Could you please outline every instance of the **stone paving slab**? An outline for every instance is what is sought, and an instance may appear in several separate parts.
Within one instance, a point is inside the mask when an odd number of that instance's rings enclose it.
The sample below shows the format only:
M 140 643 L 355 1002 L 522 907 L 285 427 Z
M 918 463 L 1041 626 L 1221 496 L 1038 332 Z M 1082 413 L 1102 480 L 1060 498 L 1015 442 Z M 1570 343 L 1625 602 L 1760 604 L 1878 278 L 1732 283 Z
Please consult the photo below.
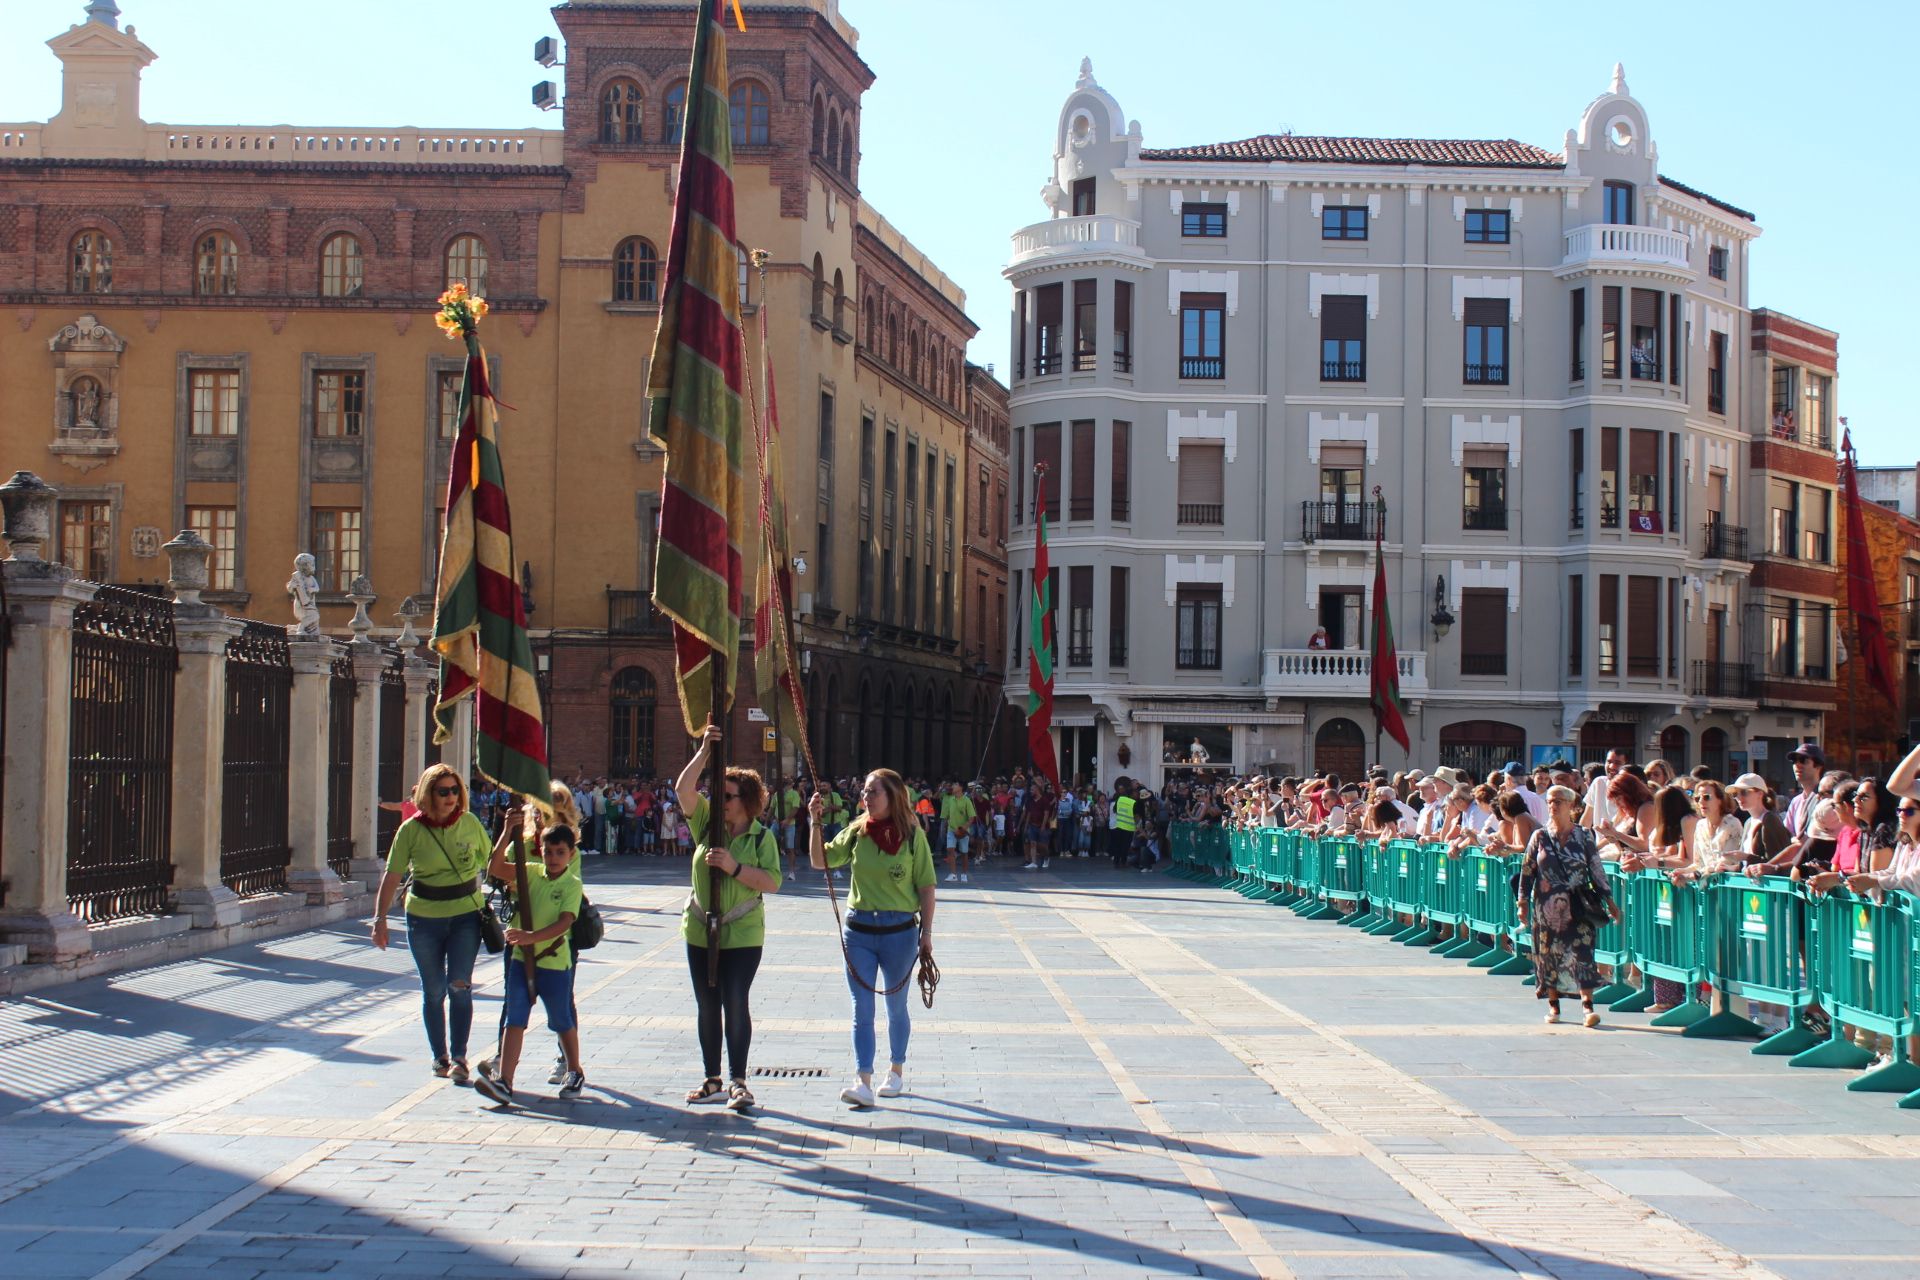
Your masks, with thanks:
M 755 991 L 757 1066 L 824 1073 L 757 1080 L 758 1114 L 742 1117 L 678 1102 L 697 1070 L 686 954 L 674 930 L 685 862 L 591 859 L 585 871 L 613 929 L 579 974 L 590 1089 L 566 1104 L 544 1082 L 549 1040 L 534 1033 L 520 1110 L 502 1115 L 427 1073 L 413 972 L 402 943 L 380 954 L 344 924 L 0 1003 L 0 1250 L 10 1276 L 235 1280 L 242 1277 L 899 1276 L 1552 1277 L 1835 1276 L 1842 1269 L 1920 1275 L 1920 1115 L 1845 1089 L 1841 1073 L 1792 1070 L 1731 1044 L 1695 1044 L 1621 1014 L 1597 1030 L 1543 1025 L 1530 991 L 1515 982 L 1212 889 L 1069 862 L 1037 875 L 989 865 L 965 889 L 941 887 L 942 989 L 932 1012 L 915 1002 L 909 1095 L 864 1113 L 837 1103 L 850 1060 L 846 989 L 819 880 L 807 876 L 771 904 L 770 945 Z M 500 962 L 482 959 L 478 1028 L 497 1019 Z

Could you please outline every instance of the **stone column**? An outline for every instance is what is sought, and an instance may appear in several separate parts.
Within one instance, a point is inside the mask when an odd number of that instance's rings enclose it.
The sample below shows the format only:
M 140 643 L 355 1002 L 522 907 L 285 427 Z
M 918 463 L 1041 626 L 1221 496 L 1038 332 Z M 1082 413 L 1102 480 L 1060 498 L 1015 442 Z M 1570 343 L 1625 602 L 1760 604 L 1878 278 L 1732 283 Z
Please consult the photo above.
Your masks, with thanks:
M 289 759 L 289 838 L 292 850 L 288 881 L 289 892 L 304 893 L 310 904 L 318 905 L 339 901 L 346 895 L 343 883 L 327 863 L 328 826 L 330 689 L 332 664 L 339 651 L 335 642 L 324 637 L 291 636 L 288 643 L 293 674 L 290 713 L 292 732 Z
M 404 660 L 403 677 L 406 693 L 403 756 L 403 781 L 410 787 L 426 767 L 426 750 L 431 734 L 431 710 L 428 695 L 437 667 L 409 652 Z
M 384 867 L 385 850 L 377 848 L 377 803 L 382 799 L 400 800 L 404 797 L 381 797 L 378 793 L 378 773 L 381 705 L 380 676 L 388 661 L 386 653 L 362 635 L 347 646 L 357 686 L 353 734 L 352 823 L 353 856 L 351 868 L 353 876 L 374 890 Z
M 40 547 L 49 538 L 56 491 L 28 472 L 19 472 L 1 490 L 12 553 L 0 566 L 5 582 L 11 649 L 2 659 L 7 663 L 5 796 L 0 818 L 0 877 L 7 882 L 6 907 L 0 911 L 0 941 L 26 946 L 30 961 L 54 961 L 90 951 L 87 927 L 68 909 L 67 880 L 72 630 L 74 609 L 94 596 L 95 585 L 75 579 L 65 566 L 40 559 Z
M 223 767 L 226 700 L 226 645 L 242 631 L 242 624 L 209 605 L 176 604 L 175 625 L 178 666 L 175 681 L 172 789 L 171 852 L 174 864 L 174 902 L 177 910 L 190 916 L 196 929 L 236 924 L 241 917 L 239 898 L 221 882 L 220 861 L 223 813 Z
M 461 778 L 470 782 L 474 775 L 473 744 L 474 723 L 473 718 L 476 693 L 455 704 L 452 736 L 442 747 L 442 759 L 459 774 Z

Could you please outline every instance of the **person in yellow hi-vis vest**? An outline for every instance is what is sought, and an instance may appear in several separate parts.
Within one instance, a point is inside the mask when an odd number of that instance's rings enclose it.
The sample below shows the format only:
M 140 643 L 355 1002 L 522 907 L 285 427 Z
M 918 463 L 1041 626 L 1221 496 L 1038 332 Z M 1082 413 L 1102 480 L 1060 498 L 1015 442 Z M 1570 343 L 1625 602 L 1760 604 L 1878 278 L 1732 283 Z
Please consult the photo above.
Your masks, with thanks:
M 1129 778 L 1122 776 L 1116 782 L 1114 799 L 1111 810 L 1109 834 L 1109 852 L 1115 866 L 1124 866 L 1128 858 L 1138 825 L 1136 813 L 1137 803 L 1134 786 Z

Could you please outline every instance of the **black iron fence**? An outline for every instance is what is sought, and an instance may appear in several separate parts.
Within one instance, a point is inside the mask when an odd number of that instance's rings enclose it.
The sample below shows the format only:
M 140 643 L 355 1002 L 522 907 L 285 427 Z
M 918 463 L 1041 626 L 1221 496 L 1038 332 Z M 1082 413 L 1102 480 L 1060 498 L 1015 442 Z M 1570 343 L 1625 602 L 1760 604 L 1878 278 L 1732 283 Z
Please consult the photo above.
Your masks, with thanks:
M 1694 696 L 1707 697 L 1747 698 L 1751 696 L 1752 668 L 1749 664 L 1699 660 L 1692 662 L 1691 692 Z
M 333 661 L 329 682 L 327 766 L 327 864 L 336 874 L 344 877 L 350 873 L 353 848 L 352 831 L 353 799 L 353 741 L 357 687 L 350 658 L 343 656 Z
M 1731 526 L 1719 521 L 1709 521 L 1704 526 L 1704 539 L 1703 558 L 1747 561 L 1747 530 L 1743 527 Z
M 410 797 L 412 779 L 404 779 L 404 757 L 406 698 L 401 655 L 395 654 L 392 662 L 382 669 L 379 685 L 380 710 L 376 778 L 377 798 L 383 802 L 396 802 Z M 377 811 L 375 856 L 384 856 L 400 823 L 398 812 L 382 808 Z
M 1302 539 L 1308 543 L 1323 541 L 1372 541 L 1385 535 L 1386 511 L 1384 503 L 1376 501 L 1324 501 L 1308 500 L 1302 503 Z
M 285 628 L 249 620 L 226 647 L 226 701 L 222 773 L 221 881 L 236 894 L 247 895 L 285 890 L 291 857 L 289 834 L 289 770 L 292 676 Z
M 103 585 L 92 600 L 76 608 L 70 670 L 70 728 L 67 875 L 69 907 L 81 920 L 96 922 L 164 911 L 173 876 L 170 848 L 174 683 L 177 666 L 172 600 Z
M 651 592 L 632 590 L 618 590 L 608 587 L 606 591 L 608 599 L 608 614 L 607 631 L 615 635 L 652 636 L 665 637 L 671 635 L 671 625 L 668 619 L 653 608 Z

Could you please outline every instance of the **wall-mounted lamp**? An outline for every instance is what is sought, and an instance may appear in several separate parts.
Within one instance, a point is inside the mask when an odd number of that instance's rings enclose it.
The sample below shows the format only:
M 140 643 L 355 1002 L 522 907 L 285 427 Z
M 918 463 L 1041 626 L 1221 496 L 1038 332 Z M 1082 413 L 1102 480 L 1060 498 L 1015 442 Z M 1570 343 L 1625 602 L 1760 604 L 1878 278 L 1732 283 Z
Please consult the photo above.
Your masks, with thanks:
M 1436 638 L 1445 638 L 1456 619 L 1447 606 L 1445 575 L 1437 575 L 1434 591 L 1433 611 L 1429 620 Z

